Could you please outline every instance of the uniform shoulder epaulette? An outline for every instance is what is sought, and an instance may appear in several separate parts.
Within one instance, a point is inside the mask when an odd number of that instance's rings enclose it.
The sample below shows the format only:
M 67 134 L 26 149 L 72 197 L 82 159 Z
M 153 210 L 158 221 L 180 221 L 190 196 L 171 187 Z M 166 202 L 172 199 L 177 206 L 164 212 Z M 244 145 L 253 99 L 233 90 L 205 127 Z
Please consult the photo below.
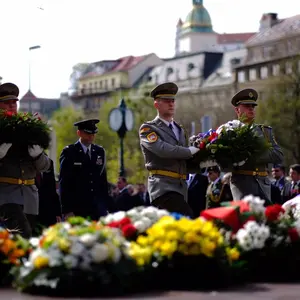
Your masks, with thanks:
M 71 144 L 66 146 L 62 149 L 65 150 L 74 148 L 74 144 Z

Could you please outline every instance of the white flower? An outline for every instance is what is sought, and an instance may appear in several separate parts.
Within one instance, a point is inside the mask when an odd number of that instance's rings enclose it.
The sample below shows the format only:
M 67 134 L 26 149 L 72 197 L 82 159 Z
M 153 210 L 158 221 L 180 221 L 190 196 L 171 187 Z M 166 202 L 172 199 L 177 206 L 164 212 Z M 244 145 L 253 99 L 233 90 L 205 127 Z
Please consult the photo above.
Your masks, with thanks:
M 247 202 L 249 206 L 251 211 L 258 214 L 264 214 L 265 210 L 264 203 L 266 202 L 258 197 L 254 197 L 253 195 L 248 195 L 242 199 L 242 201 Z
M 150 219 L 156 219 L 157 217 L 157 213 L 158 209 L 154 207 L 150 206 L 146 208 L 141 211 L 141 215 L 149 218 Z
M 69 252 L 71 252 L 69 253 L 75 256 L 81 256 L 81 255 L 85 250 L 85 249 L 84 245 L 80 243 L 77 240 L 76 242 L 72 243 L 71 247 Z
M 116 221 L 117 222 L 121 220 L 126 217 L 126 212 L 122 211 L 120 211 L 113 214 L 113 221 Z
M 267 226 L 263 224 L 259 224 L 254 221 L 250 221 L 245 224 L 243 228 L 238 231 L 236 235 L 236 238 L 241 248 L 246 251 L 249 251 L 253 249 L 262 249 L 265 245 L 266 240 L 270 237 L 270 228 Z
M 39 244 L 40 239 L 38 238 L 30 238 L 29 242 L 34 248 L 38 246 Z
M 140 220 L 135 222 L 134 221 L 133 226 L 140 232 L 144 232 L 147 228 L 144 223 Z
M 109 254 L 113 262 L 116 263 L 121 259 L 122 253 L 119 247 L 118 247 L 113 244 L 114 243 L 108 242 L 105 244 L 108 246 Z
M 162 209 L 158 209 L 157 211 L 157 215 L 158 219 L 164 216 L 170 215 L 168 214 L 170 213 L 166 210 Z
M 67 265 L 68 268 L 73 268 L 77 267 L 78 263 L 78 257 L 77 257 L 73 255 L 67 255 L 63 257 L 63 261 L 65 265 Z
M 109 256 L 109 250 L 107 245 L 103 244 L 96 243 L 92 248 L 90 252 L 92 260 L 96 263 L 100 263 L 106 260 Z
M 151 220 L 147 217 L 142 217 L 140 221 L 143 222 L 146 229 L 150 227 L 152 224 Z
M 87 234 L 83 234 L 79 239 L 81 243 L 82 242 L 86 247 L 90 247 L 94 245 L 98 238 L 97 236 L 89 233 L 85 233 Z

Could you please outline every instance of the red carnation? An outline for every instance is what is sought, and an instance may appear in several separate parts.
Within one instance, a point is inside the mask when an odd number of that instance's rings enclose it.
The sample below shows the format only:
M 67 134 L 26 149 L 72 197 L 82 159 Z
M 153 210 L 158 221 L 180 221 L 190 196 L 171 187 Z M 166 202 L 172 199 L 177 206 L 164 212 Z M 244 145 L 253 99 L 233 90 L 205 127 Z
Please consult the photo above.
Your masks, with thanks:
M 119 221 L 119 226 L 122 227 L 128 224 L 131 224 L 131 219 L 127 217 L 125 217 Z
M 123 235 L 127 238 L 133 236 L 137 231 L 137 230 L 132 224 L 128 224 L 122 227 L 122 229 Z
M 205 142 L 201 142 L 199 146 L 200 149 L 205 149 L 206 145 Z
M 119 228 L 119 222 L 113 222 L 115 221 L 111 222 L 108 224 L 106 225 L 113 228 Z
M 214 140 L 214 139 L 218 138 L 218 134 L 215 132 L 211 133 L 211 134 L 208 139 L 210 141 Z
M 273 204 L 275 205 L 268 206 L 265 211 L 265 215 L 268 221 L 274 221 L 278 220 L 278 218 L 280 214 L 285 212 L 284 208 L 281 205 L 277 204 Z

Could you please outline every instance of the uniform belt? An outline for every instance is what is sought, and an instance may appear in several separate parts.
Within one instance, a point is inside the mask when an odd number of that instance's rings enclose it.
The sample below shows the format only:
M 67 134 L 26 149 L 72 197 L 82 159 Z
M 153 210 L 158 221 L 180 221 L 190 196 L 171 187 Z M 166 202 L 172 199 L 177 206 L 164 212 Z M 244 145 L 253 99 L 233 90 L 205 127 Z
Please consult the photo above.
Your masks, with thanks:
M 164 170 L 152 170 L 148 173 L 150 173 L 150 176 L 155 175 L 160 175 L 174 178 L 178 179 L 182 179 L 186 180 L 187 179 L 187 175 L 177 173 L 177 172 L 168 171 Z
M 264 177 L 269 175 L 268 174 L 266 171 L 260 171 L 244 170 L 236 170 L 231 173 L 236 174 L 244 175 L 253 176 L 260 176 Z
M 35 179 L 24 179 L 26 180 L 21 179 L 5 177 L 0 177 L 0 183 L 5 183 L 19 185 L 34 185 L 35 183 Z

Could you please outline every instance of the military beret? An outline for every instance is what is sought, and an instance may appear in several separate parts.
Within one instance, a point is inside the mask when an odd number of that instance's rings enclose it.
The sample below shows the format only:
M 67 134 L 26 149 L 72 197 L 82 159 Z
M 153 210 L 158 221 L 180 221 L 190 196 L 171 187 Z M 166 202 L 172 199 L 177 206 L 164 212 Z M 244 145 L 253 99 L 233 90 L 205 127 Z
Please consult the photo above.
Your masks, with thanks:
M 11 83 L 5 83 L 0 85 L 0 102 L 3 102 L 9 100 L 20 100 L 18 99 L 19 93 L 19 89 L 15 84 Z
M 256 102 L 258 98 L 258 92 L 253 89 L 243 89 L 233 96 L 233 97 L 231 101 L 232 105 L 236 107 L 237 106 L 240 104 L 249 104 L 257 106 L 256 105 L 258 104 Z
M 150 94 L 151 97 L 155 99 L 175 99 L 175 95 L 176 95 L 178 91 L 178 87 L 175 83 L 169 82 L 167 82 L 159 85 L 152 90 Z
M 96 125 L 97 124 L 101 121 L 97 119 L 88 119 L 86 120 L 79 121 L 75 123 L 74 122 L 74 126 L 78 127 L 78 130 L 81 130 L 89 134 L 94 134 L 98 132 L 98 129 Z

